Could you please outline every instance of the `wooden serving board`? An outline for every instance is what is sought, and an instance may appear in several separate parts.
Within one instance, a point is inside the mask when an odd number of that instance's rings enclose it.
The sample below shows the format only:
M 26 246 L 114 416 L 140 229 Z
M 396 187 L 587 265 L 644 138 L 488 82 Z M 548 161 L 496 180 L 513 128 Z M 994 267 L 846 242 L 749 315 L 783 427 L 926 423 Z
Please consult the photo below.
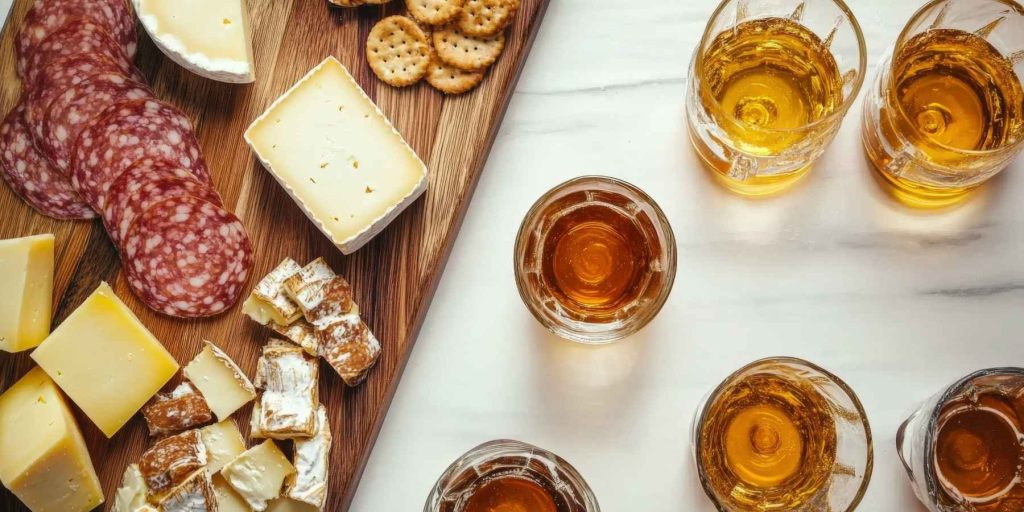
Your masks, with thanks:
M 257 82 L 247 85 L 222 84 L 193 75 L 161 54 L 140 28 L 140 50 L 136 61 L 159 97 L 181 108 L 196 121 L 199 140 L 225 203 L 243 220 L 254 246 L 255 264 L 249 286 L 287 256 L 303 263 L 321 255 L 351 283 L 365 320 L 382 343 L 383 355 L 363 386 L 348 389 L 326 363 L 321 366 L 320 397 L 329 410 L 335 439 L 331 455 L 330 491 L 326 511 L 347 510 L 400 378 L 502 118 L 549 0 L 522 0 L 503 55 L 477 90 L 462 96 L 446 97 L 423 84 L 397 90 L 378 81 L 364 59 L 365 39 L 376 20 L 405 10 L 402 0 L 394 0 L 390 5 L 345 9 L 332 8 L 323 0 L 250 0 Z M 429 191 L 368 245 L 350 256 L 343 256 L 307 219 L 272 177 L 255 161 L 242 137 L 244 129 L 275 99 L 329 54 L 341 60 L 423 159 L 431 170 Z M 199 351 L 204 338 L 224 348 L 250 376 L 270 332 L 246 318 L 238 306 L 213 320 L 185 321 L 155 314 L 132 295 L 121 271 L 119 257 L 99 223 L 57 221 L 37 214 L 6 187 L 0 185 L 0 239 L 50 232 L 57 236 L 53 326 L 57 326 L 105 279 L 183 366 Z M 79 410 L 75 410 L 103 485 L 108 509 L 126 464 L 137 460 L 150 442 L 140 414 L 109 440 Z M 5 113 L 17 103 L 21 87 L 15 71 L 13 38 L 32 0 L 16 0 L 0 41 L 0 113 Z M 27 352 L 14 355 L 0 352 L 0 390 L 5 390 L 33 366 Z M 2 489 L 0 510 L 26 510 L 11 493 Z M 249 406 L 234 417 L 247 435 Z

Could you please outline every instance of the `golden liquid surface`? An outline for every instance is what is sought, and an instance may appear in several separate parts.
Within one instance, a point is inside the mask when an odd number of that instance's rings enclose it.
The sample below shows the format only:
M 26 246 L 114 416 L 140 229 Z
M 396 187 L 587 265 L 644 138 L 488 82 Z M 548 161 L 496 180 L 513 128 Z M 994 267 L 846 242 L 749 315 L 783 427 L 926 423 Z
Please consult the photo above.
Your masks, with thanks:
M 474 491 L 459 512 L 559 512 L 559 508 L 552 496 L 544 487 L 529 479 L 513 476 L 506 476 L 489 480 Z
M 703 53 L 701 64 L 703 69 L 700 101 L 713 120 L 725 133 L 731 145 L 742 152 L 758 156 L 774 156 L 813 135 L 807 126 L 839 109 L 843 102 L 843 78 L 831 53 L 816 34 L 798 23 L 783 18 L 764 18 L 741 23 L 717 35 Z M 770 187 L 790 178 L 799 170 L 782 176 L 753 177 L 736 191 L 755 193 L 761 188 Z M 720 174 L 728 172 L 730 164 L 719 160 L 695 139 L 698 151 L 709 165 Z
M 1024 499 L 1024 486 L 1021 482 L 1024 462 L 1024 447 L 1021 436 L 1022 418 L 1024 411 L 1024 399 L 1012 400 L 1006 397 L 989 394 L 980 396 L 975 402 L 962 401 L 947 404 L 940 413 L 939 429 L 936 435 L 935 454 L 936 474 L 945 494 L 945 499 L 957 503 L 972 503 L 978 512 L 1003 512 L 1009 510 L 1024 510 Z
M 949 167 L 937 180 L 927 180 L 911 175 L 894 176 L 883 172 L 887 184 L 900 192 L 896 197 L 913 206 L 942 206 L 961 200 L 965 193 L 977 185 L 970 180 L 979 171 L 968 168 L 979 157 L 969 152 L 994 150 L 1014 143 L 1024 136 L 1024 91 L 1010 61 L 1004 57 L 986 40 L 972 33 L 951 29 L 934 29 L 915 36 L 899 49 L 894 57 L 890 88 L 883 92 L 890 107 L 883 110 L 880 123 L 881 134 L 890 147 L 901 148 L 906 143 L 918 149 L 930 165 Z M 881 143 L 868 137 L 868 155 L 877 168 L 882 169 L 894 158 Z
M 759 373 L 745 377 L 721 392 L 705 413 L 705 423 L 701 431 L 698 450 L 706 481 L 717 497 L 737 510 L 783 510 L 803 506 L 819 492 L 831 478 L 836 452 L 836 432 L 831 410 L 824 397 L 806 383 L 795 382 L 771 373 Z
M 552 293 L 566 309 L 586 314 L 613 312 L 622 305 L 635 300 L 643 291 L 649 264 L 653 257 L 653 251 L 636 221 L 618 208 L 605 205 L 595 204 L 578 207 L 563 215 L 554 222 L 545 239 L 542 263 L 542 276 Z

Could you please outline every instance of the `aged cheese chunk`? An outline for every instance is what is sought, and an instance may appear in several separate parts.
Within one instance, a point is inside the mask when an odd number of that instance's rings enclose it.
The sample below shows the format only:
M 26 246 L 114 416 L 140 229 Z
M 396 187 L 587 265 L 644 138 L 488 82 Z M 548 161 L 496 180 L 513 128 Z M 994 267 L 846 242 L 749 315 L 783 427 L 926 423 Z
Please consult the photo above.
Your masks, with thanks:
M 318 403 L 318 361 L 307 358 L 302 349 L 282 340 L 271 340 L 264 349 L 258 364 L 256 379 L 258 384 L 264 391 L 260 398 L 258 415 L 256 419 L 259 432 L 264 436 L 277 439 L 283 439 L 312 436 L 316 429 L 316 411 Z
M 318 305 L 320 301 L 323 285 L 336 276 L 324 258 L 320 257 L 309 263 L 297 273 L 287 278 L 283 283 L 283 288 L 288 297 L 296 303 L 304 314 Z
M 282 326 L 272 322 L 268 325 L 274 331 L 288 340 L 300 346 L 308 354 L 315 357 L 319 355 L 319 341 L 312 325 L 306 322 L 303 318 L 286 327 Z
M 131 464 L 126 469 L 120 486 L 115 493 L 113 506 L 110 512 L 157 512 L 158 510 L 147 501 L 148 491 L 140 471 L 136 464 Z
M 159 504 L 163 512 L 218 512 L 217 500 L 215 494 L 210 475 L 206 470 L 202 469 L 196 471 L 184 481 L 161 498 Z
M 253 385 L 241 369 L 222 351 L 207 340 L 203 351 L 185 367 L 184 374 L 200 391 L 219 421 L 225 419 L 242 406 L 255 398 L 256 394 Z
M 159 436 L 177 433 L 212 421 L 213 414 L 202 395 L 188 382 L 183 382 L 170 393 L 159 393 L 141 410 L 145 419 L 151 436 Z
M 0 283 L 4 283 L 0 290 L 0 351 L 17 352 L 37 347 L 48 336 L 51 320 L 51 305 L 53 297 L 54 250 L 54 238 L 52 234 L 47 234 L 0 241 Z
M 261 444 L 249 449 L 222 469 L 221 473 L 225 479 L 238 494 L 256 511 L 264 511 L 269 500 L 279 497 L 285 479 L 296 470 L 272 440 L 267 440 Z
M 427 189 L 428 172 L 425 165 L 337 59 L 329 56 L 280 98 L 247 129 L 245 138 L 263 164 L 292 197 L 314 224 L 346 254 L 352 253 L 376 235 Z
M 254 63 L 251 42 L 251 34 L 248 11 L 244 0 L 132 0 L 139 18 L 155 44 L 170 58 L 180 65 L 197 74 L 218 81 L 233 83 L 248 83 L 254 81 Z
M 326 408 L 320 404 L 317 413 L 317 432 L 310 439 L 296 439 L 294 443 L 294 451 L 293 464 L 297 472 L 288 477 L 285 496 L 289 498 L 315 506 L 318 510 L 322 510 L 327 496 L 328 472 L 328 462 L 331 448 L 332 438 Z
M 151 496 L 162 494 L 180 484 L 194 472 L 205 467 L 208 461 L 208 455 L 199 430 L 191 430 L 165 438 L 157 442 L 144 453 L 138 463 L 141 474 Z
M 266 512 L 318 512 L 321 508 L 287 498 L 279 498 L 271 501 L 268 505 Z
M 299 308 L 287 295 L 283 286 L 286 279 L 298 273 L 302 269 L 294 260 L 287 258 L 257 284 L 243 306 L 243 312 L 262 325 L 272 322 L 282 326 L 287 326 L 301 317 L 302 312 Z
M 364 380 L 368 372 L 375 364 L 381 352 L 381 347 L 379 342 L 357 315 L 350 314 L 335 319 L 332 323 L 317 332 L 319 343 L 320 354 L 342 378 L 350 386 L 356 386 Z
M 32 511 L 84 512 L 92 509 L 103 502 L 103 493 L 79 427 L 56 385 L 41 368 L 34 368 L 0 395 L 0 482 Z
M 109 438 L 116 432 L 177 372 L 178 364 L 162 345 L 121 301 L 106 283 L 102 284 L 30 355 L 100 429 Z
M 213 486 L 218 505 L 218 512 L 252 512 L 248 504 L 226 481 L 222 475 L 218 474 L 213 474 L 212 479 Z
M 200 430 L 203 443 L 206 449 L 208 462 L 206 468 L 209 473 L 217 473 L 229 462 L 245 451 L 246 447 L 244 440 L 234 420 L 228 419 L 205 427 Z

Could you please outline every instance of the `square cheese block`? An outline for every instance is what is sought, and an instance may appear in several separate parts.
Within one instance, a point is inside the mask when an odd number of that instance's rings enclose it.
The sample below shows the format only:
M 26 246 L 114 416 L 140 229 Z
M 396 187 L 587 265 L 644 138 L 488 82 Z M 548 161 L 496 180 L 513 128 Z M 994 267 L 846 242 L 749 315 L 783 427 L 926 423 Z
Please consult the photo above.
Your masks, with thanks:
M 178 64 L 203 77 L 230 83 L 249 83 L 254 81 L 254 67 L 249 16 L 245 0 L 132 0 L 140 21 L 160 50 Z
M 218 506 L 217 512 L 252 512 L 248 504 L 224 479 L 222 475 L 218 474 L 213 474 L 212 479 L 213 487 Z
M 268 440 L 250 449 L 222 468 L 221 474 L 230 485 L 248 504 L 253 510 L 262 511 L 266 509 L 267 502 L 280 496 L 285 479 L 296 470 L 272 440 Z
M 17 352 L 37 347 L 49 334 L 53 293 L 54 255 L 54 238 L 52 234 L 47 234 L 0 241 L 0 283 L 4 283 L 0 290 L 0 351 Z
M 170 380 L 179 367 L 174 358 L 123 303 L 106 283 L 102 284 L 30 355 L 100 429 L 107 437 L 111 437 L 151 398 Z
M 354 252 L 376 235 L 427 189 L 428 168 L 337 59 L 329 56 L 280 98 L 247 129 L 245 138 L 259 159 L 317 227 L 346 255 Z
M 235 422 L 231 418 L 201 429 L 201 436 L 207 452 L 207 461 L 206 470 L 211 473 L 217 473 L 229 462 L 241 455 L 246 449 L 245 442 Z
M 256 397 L 256 392 L 251 382 L 241 369 L 219 348 L 207 341 L 201 353 L 187 365 L 183 371 L 185 375 L 200 391 L 210 408 L 219 420 L 223 420 Z
M 0 396 L 0 481 L 32 511 L 84 512 L 92 509 L 104 501 L 102 489 L 80 430 L 60 391 L 43 370 L 37 367 L 30 371 Z

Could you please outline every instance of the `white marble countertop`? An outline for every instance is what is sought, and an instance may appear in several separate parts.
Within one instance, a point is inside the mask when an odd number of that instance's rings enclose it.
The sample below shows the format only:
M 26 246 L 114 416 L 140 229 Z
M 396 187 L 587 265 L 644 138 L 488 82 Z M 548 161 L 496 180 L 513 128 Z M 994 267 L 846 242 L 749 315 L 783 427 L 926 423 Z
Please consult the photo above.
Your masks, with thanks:
M 790 355 L 806 358 L 836 373 L 857 391 L 869 414 L 875 438 L 875 471 L 861 510 L 871 512 L 920 511 L 893 448 L 896 428 L 917 403 L 958 377 L 981 367 L 1024 364 L 1021 333 L 1024 321 L 1024 158 L 961 207 L 938 213 L 914 212 L 892 201 L 875 185 L 860 147 L 859 100 L 833 144 L 808 178 L 782 197 L 753 201 L 731 195 L 710 181 L 687 142 L 683 100 L 689 59 L 716 1 L 552 0 L 542 27 L 353 504 L 353 512 L 420 511 L 431 486 L 449 463 L 474 445 L 497 438 L 516 438 L 555 451 L 573 464 L 589 482 L 605 511 L 714 512 L 697 482 L 687 435 L 697 401 L 734 369 L 763 356 Z M 660 316 L 637 335 L 609 346 L 588 347 L 557 339 L 541 328 L 521 303 L 513 280 L 512 251 L 518 225 L 530 205 L 553 185 L 582 174 L 606 174 L 632 182 L 649 192 L 667 213 L 679 243 L 679 271 L 673 292 Z M 876 63 L 921 1 L 849 0 L 868 40 L 872 78 Z M 0 13 L 6 13 L 11 0 L 0 0 Z
M 868 412 L 875 438 L 875 471 L 861 510 L 869 512 L 920 512 L 894 450 L 895 429 L 918 403 L 958 377 L 981 367 L 1024 364 L 1024 159 L 1020 159 L 967 204 L 948 212 L 922 213 L 906 209 L 885 196 L 872 179 L 860 143 L 860 100 L 814 173 L 787 194 L 769 200 L 749 200 L 730 195 L 709 180 L 689 146 L 683 114 L 687 65 L 716 1 L 552 0 L 543 24 L 356 497 L 352 512 L 419 511 L 438 475 L 459 455 L 481 442 L 506 437 L 530 442 L 558 453 L 575 465 L 592 486 L 604 511 L 713 512 L 697 481 L 688 443 L 688 427 L 699 399 L 733 370 L 761 356 L 796 355 L 818 363 L 847 381 L 858 393 Z M 525 212 L 542 193 L 568 178 L 591 173 L 612 175 L 642 187 L 664 208 L 678 238 L 679 268 L 674 290 L 660 316 L 637 335 L 610 346 L 587 347 L 554 338 L 540 327 L 521 303 L 513 278 L 512 255 L 515 235 Z M 871 71 L 922 1 L 849 0 L 868 40 Z

